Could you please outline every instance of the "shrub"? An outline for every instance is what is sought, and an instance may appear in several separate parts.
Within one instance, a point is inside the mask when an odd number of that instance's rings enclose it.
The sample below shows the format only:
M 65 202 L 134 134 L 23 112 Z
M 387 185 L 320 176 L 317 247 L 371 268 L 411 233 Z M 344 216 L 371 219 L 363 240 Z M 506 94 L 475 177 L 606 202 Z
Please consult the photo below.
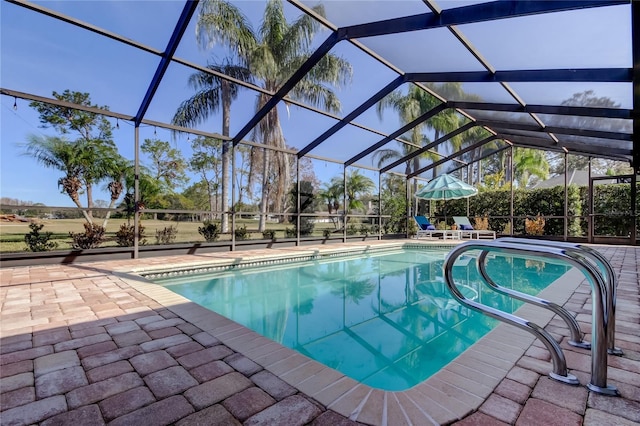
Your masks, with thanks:
M 276 234 L 275 230 L 266 230 L 262 232 L 264 240 L 265 239 L 275 239 L 275 234 Z
M 91 223 L 84 223 L 85 233 L 74 233 L 70 232 L 69 234 L 72 240 L 72 247 L 75 249 L 90 249 L 99 247 L 105 238 L 105 228 L 100 225 Z
M 544 234 L 545 219 L 539 214 L 533 219 L 525 218 L 525 230 L 527 234 L 539 236 Z
M 40 233 L 40 232 L 44 226 L 43 224 L 30 223 L 29 227 L 31 230 L 31 232 L 25 235 L 25 242 L 27 245 L 27 250 L 34 252 L 41 252 L 45 251 L 54 250 L 59 245 L 55 242 L 49 241 L 52 235 L 52 232 L 46 232 Z
M 118 246 L 125 247 L 130 247 L 134 246 L 135 238 L 135 229 L 134 225 L 128 225 L 124 223 L 120 226 L 120 230 L 116 232 L 116 242 Z M 144 238 L 144 227 L 141 225 L 139 225 L 139 235 L 138 239 L 139 243 L 143 245 L 146 244 L 146 240 Z
M 298 211 L 298 204 L 297 200 L 298 196 L 298 186 L 295 182 L 289 192 L 289 197 L 293 207 L 293 214 L 289 220 L 296 229 L 298 225 L 297 213 L 312 213 L 315 211 L 316 199 L 314 192 L 314 188 L 312 183 L 308 181 L 300 181 L 300 211 Z M 302 236 L 307 236 L 312 235 L 315 225 L 312 217 L 306 216 L 302 216 L 299 218 L 300 234 Z
M 289 238 L 293 238 L 297 237 L 297 232 L 295 228 L 286 228 L 285 231 L 285 236 Z
M 511 223 L 509 222 L 507 222 L 504 227 L 501 233 L 504 235 L 511 235 Z
M 365 237 L 369 235 L 370 229 L 366 225 L 362 224 L 359 229 L 359 232 L 360 234 L 365 236 Z
M 241 226 L 243 227 L 237 228 L 234 231 L 234 232 L 236 240 L 245 240 L 249 239 L 249 234 L 247 230 L 246 225 Z
M 477 216 L 474 218 L 475 226 L 474 224 L 474 229 L 479 230 L 487 230 L 489 229 L 488 218 L 487 216 Z
M 156 230 L 156 244 L 170 244 L 174 242 L 176 238 L 178 230 L 177 226 L 171 225 L 172 226 L 166 227 L 162 230 Z
M 331 236 L 332 232 L 330 229 L 324 229 L 323 232 L 323 237 L 328 238 Z
M 198 232 L 204 237 L 205 241 L 209 242 L 213 242 L 217 240 L 220 234 L 220 230 L 217 223 L 215 223 L 209 220 L 205 220 L 203 223 L 203 226 L 198 228 Z
M 438 221 L 435 225 L 436 229 L 439 230 L 447 230 L 448 228 L 446 222 L 446 221 L 442 220 L 444 221 Z
M 358 232 L 358 230 L 354 224 L 350 224 L 347 228 L 346 230 L 346 234 L 349 235 L 356 235 Z

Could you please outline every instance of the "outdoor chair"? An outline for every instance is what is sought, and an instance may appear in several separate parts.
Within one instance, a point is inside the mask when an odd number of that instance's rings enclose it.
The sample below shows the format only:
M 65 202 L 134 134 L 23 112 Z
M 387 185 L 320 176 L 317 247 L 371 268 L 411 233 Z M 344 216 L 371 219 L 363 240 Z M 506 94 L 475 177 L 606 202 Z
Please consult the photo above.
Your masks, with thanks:
M 430 223 L 428 219 L 424 216 L 420 215 L 415 215 L 414 219 L 418 227 L 416 238 L 426 237 L 428 238 L 432 238 L 436 236 L 440 236 L 444 239 L 450 238 L 452 239 L 456 238 L 460 238 L 460 234 L 456 231 L 442 230 L 437 230 L 434 225 Z
M 495 231 L 489 230 L 475 230 L 467 217 L 454 216 L 453 219 L 457 226 L 460 233 L 460 238 L 479 239 L 495 239 L 496 237 Z

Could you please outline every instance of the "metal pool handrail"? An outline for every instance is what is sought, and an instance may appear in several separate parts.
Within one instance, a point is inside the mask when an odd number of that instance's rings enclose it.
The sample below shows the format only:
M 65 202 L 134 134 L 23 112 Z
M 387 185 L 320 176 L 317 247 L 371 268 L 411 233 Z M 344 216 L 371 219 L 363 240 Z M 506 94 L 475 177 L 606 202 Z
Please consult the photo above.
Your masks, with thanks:
M 544 299 L 540 298 L 498 285 L 488 274 L 486 268 L 486 261 L 489 251 L 482 251 L 478 257 L 477 261 L 478 269 L 486 284 L 495 291 L 500 293 L 517 299 L 549 310 L 561 317 L 568 326 L 571 336 L 568 342 L 571 346 L 587 349 L 591 349 L 591 344 L 583 340 L 583 334 L 578 323 L 571 313 L 561 306 L 557 304 Z
M 615 314 L 617 287 L 618 283 L 616 274 L 608 260 L 598 251 L 590 247 L 577 243 L 573 243 L 535 239 L 529 239 L 510 237 L 500 238 L 500 241 L 528 244 L 533 242 L 534 244 L 576 250 L 577 253 L 596 265 L 604 280 L 606 285 L 606 292 L 604 297 L 605 307 L 605 315 L 607 327 L 607 333 L 608 353 L 614 355 L 623 355 L 623 350 L 615 346 Z
M 602 299 L 605 292 L 605 284 L 601 276 L 595 268 L 572 250 L 546 246 L 527 245 L 495 240 L 491 241 L 477 241 L 464 243 L 452 249 L 445 259 L 444 268 L 445 281 L 452 295 L 462 304 L 480 312 L 502 321 L 519 327 L 533 334 L 543 342 L 551 354 L 553 365 L 553 371 L 548 375 L 557 380 L 572 384 L 578 384 L 578 380 L 567 372 L 566 363 L 563 351 L 555 340 L 549 334 L 536 324 L 516 316 L 467 299 L 463 295 L 456 286 L 453 277 L 453 267 L 457 258 L 465 252 L 472 250 L 487 251 L 514 254 L 537 256 L 545 258 L 562 260 L 582 271 L 591 284 L 593 304 L 591 381 L 588 385 L 589 389 L 595 392 L 608 395 L 618 395 L 617 388 L 606 385 L 607 373 L 607 348 L 605 314 Z

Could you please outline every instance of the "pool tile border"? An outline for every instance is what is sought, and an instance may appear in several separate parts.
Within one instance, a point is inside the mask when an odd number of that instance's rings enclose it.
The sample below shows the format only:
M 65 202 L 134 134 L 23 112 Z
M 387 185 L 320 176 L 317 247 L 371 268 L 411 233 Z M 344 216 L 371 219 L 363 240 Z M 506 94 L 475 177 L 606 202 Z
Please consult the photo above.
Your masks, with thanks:
M 266 338 L 231 320 L 205 308 L 151 281 L 147 278 L 168 272 L 172 265 L 122 271 L 118 275 L 129 285 L 219 340 L 224 344 L 265 368 L 292 386 L 336 412 L 352 420 L 374 425 L 388 425 L 390 416 L 415 424 L 447 424 L 463 418 L 478 408 L 493 391 L 536 339 L 532 335 L 523 330 L 503 324 L 499 325 L 433 376 L 410 389 L 396 392 L 379 390 L 360 383 L 295 351 Z M 293 258 L 340 256 L 359 254 L 379 249 L 390 250 L 405 247 L 436 248 L 452 245 L 393 242 L 393 243 L 344 247 L 299 248 Z M 249 255 L 232 259 L 211 260 L 188 265 L 174 265 L 184 271 L 198 271 L 211 267 L 236 267 L 241 264 L 252 265 L 271 261 L 278 262 L 292 255 L 271 251 L 267 254 Z M 585 278 L 579 271 L 571 270 L 541 293 L 540 297 L 549 298 L 562 306 Z M 524 305 L 515 313 L 543 327 L 551 321 L 553 313 L 531 305 Z M 496 350 L 497 346 L 506 346 L 510 350 Z M 493 374 L 485 373 L 484 368 L 490 369 Z M 478 373 L 478 363 L 484 371 Z

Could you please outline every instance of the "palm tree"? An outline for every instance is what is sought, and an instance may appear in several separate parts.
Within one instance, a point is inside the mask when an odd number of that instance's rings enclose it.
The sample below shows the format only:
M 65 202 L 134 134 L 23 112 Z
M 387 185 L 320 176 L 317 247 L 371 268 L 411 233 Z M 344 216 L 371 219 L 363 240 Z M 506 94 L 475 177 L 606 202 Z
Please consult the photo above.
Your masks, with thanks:
M 380 119 L 382 119 L 385 108 L 392 108 L 396 111 L 402 124 L 407 124 L 438 105 L 439 101 L 427 92 L 416 86 L 410 86 L 408 93 L 404 96 L 401 91 L 397 90 L 391 93 L 378 102 L 377 107 L 377 112 Z M 417 150 L 430 141 L 423 134 L 424 130 L 429 126 L 427 122 L 422 122 L 413 128 L 406 134 L 409 144 L 403 144 L 400 151 L 392 149 L 381 149 L 374 153 L 374 159 L 377 158 L 379 167 L 386 163 L 395 159 L 403 158 L 407 155 Z M 412 160 L 406 162 L 405 172 L 407 175 L 418 169 L 419 165 L 419 158 L 415 156 Z M 437 159 L 436 154 L 432 152 L 425 152 L 423 157 L 433 160 Z
M 212 44 L 220 42 L 232 49 L 235 55 L 247 64 L 252 74 L 268 92 L 275 93 L 310 56 L 310 46 L 314 35 L 321 27 L 315 19 L 305 14 L 290 24 L 286 20 L 281 0 L 268 0 L 261 26 L 256 34 L 237 7 L 223 0 L 205 0 L 202 5 L 197 26 L 197 35 L 201 43 Z M 304 101 L 331 112 L 339 112 L 340 103 L 331 88 L 325 85 L 342 85 L 349 81 L 351 76 L 351 67 L 345 60 L 328 53 L 316 65 L 289 93 L 292 98 Z M 282 212 L 287 192 L 290 185 L 290 157 L 278 151 L 271 152 L 265 148 L 262 158 L 262 191 L 259 230 L 265 230 L 268 192 L 271 185 L 268 172 L 269 166 L 277 176 L 274 210 Z M 265 146 L 280 149 L 287 148 L 280 124 L 278 109 L 274 107 L 253 131 L 253 138 L 262 142 Z M 256 110 L 261 109 L 270 99 L 269 95 L 260 92 L 257 97 Z M 320 5 L 313 9 L 323 16 L 325 11 Z
M 357 198 L 361 195 L 369 194 L 375 189 L 375 185 L 372 180 L 368 177 L 360 174 L 358 170 L 355 170 L 347 175 L 346 198 L 345 214 L 349 214 L 354 209 L 364 210 L 364 203 Z M 340 177 L 334 177 L 332 180 L 332 184 L 340 194 L 345 194 L 344 180 Z
M 524 188 L 528 185 L 531 177 L 535 176 L 541 179 L 547 179 L 549 172 L 549 165 L 545 156 L 545 152 L 537 149 L 523 148 L 514 148 L 513 160 L 514 162 L 514 177 L 519 187 Z
M 240 86 L 218 76 L 207 72 L 198 72 L 190 76 L 189 81 L 190 87 L 197 91 L 195 95 L 181 103 L 172 120 L 173 124 L 184 126 L 192 126 L 203 122 L 211 115 L 222 109 L 222 136 L 229 136 L 230 130 L 230 114 L 231 104 L 237 97 Z M 222 197 L 221 207 L 223 212 L 221 224 L 222 232 L 228 232 L 228 220 L 230 180 L 230 158 L 229 141 L 222 141 L 222 183 L 221 187 Z M 242 65 L 235 64 L 228 58 L 221 64 L 208 64 L 207 68 L 213 71 L 227 75 L 241 81 L 250 82 L 252 78 L 249 69 Z
M 341 192 L 341 186 L 334 180 L 330 183 L 324 183 L 323 188 L 319 191 L 318 195 L 319 199 L 325 202 L 327 207 L 328 214 L 331 215 L 338 212 L 340 204 L 339 200 L 343 198 L 343 192 Z M 334 225 L 337 230 L 338 227 L 338 219 L 332 216 L 330 219 Z
M 482 174 L 482 161 L 476 161 L 481 155 L 489 149 L 493 149 L 497 146 L 496 141 L 492 141 L 481 146 L 471 151 L 470 156 L 471 157 L 469 162 L 471 169 L 469 172 L 471 176 L 469 183 L 473 184 L 476 183 L 480 183 Z M 460 140 L 460 145 L 456 145 L 457 140 L 452 141 L 452 147 L 454 151 L 458 150 L 464 146 L 467 146 L 475 143 L 489 136 L 489 132 L 484 129 L 485 128 L 475 126 L 468 130 L 462 134 Z M 473 174 L 474 166 L 477 170 L 477 181 L 473 181 L 474 172 Z M 503 150 L 499 155 L 503 153 Z
M 95 185 L 104 180 L 109 180 L 107 187 L 111 194 L 111 202 L 109 208 L 113 208 L 123 189 L 122 182 L 127 165 L 127 161 L 119 154 L 114 142 L 100 139 L 92 139 L 88 141 L 82 139 L 72 142 L 60 137 L 30 135 L 28 141 L 24 146 L 26 155 L 32 156 L 38 162 L 46 167 L 56 169 L 65 174 L 58 181 L 58 185 L 62 188 L 62 192 L 67 194 L 78 208 L 82 209 L 82 213 L 88 223 L 93 224 L 93 217 L 91 209 L 93 205 L 93 190 Z M 87 196 L 87 207 L 83 207 L 80 196 L 84 192 Z M 109 213 L 104 220 L 103 227 L 107 224 Z

